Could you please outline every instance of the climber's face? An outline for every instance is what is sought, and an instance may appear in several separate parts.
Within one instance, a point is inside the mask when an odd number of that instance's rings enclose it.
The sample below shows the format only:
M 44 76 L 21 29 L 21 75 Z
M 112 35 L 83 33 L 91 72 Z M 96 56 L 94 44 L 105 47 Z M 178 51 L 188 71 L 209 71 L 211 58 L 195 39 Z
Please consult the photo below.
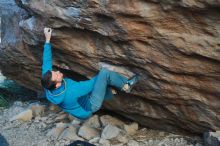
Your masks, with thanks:
M 52 71 L 52 81 L 55 81 L 57 83 L 61 83 L 63 79 L 63 74 L 59 71 Z

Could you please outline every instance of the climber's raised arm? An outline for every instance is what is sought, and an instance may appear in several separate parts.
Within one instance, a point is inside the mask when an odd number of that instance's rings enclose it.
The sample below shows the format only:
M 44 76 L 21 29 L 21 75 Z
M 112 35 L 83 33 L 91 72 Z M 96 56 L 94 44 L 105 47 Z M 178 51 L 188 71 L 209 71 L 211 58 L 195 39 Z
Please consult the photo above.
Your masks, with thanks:
M 49 70 L 52 71 L 52 54 L 50 41 L 52 32 L 52 29 L 50 28 L 44 28 L 44 32 L 46 40 L 44 45 L 43 56 L 42 72 L 42 76 L 43 75 Z

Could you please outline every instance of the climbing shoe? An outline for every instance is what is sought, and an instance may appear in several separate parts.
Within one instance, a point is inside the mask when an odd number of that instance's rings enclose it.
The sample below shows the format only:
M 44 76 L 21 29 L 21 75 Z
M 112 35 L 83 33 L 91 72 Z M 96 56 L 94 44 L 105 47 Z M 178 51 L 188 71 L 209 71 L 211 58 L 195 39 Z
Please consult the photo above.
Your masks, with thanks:
M 124 92 L 129 93 L 130 93 L 134 85 L 140 80 L 140 76 L 139 75 L 135 75 L 129 79 L 126 83 L 122 89 Z

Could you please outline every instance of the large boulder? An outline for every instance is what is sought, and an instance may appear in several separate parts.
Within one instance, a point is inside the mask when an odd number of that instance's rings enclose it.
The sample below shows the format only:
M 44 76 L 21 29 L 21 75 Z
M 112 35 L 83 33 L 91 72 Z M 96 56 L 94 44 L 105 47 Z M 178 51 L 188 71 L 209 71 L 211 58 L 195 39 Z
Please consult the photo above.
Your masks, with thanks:
M 131 94 L 121 94 L 116 98 L 105 103 L 105 108 L 111 110 L 151 128 L 168 130 L 173 132 L 178 131 L 189 131 L 195 133 L 202 133 L 206 131 L 220 129 L 220 101 L 219 97 L 220 91 L 220 42 L 220 15 L 219 11 L 220 1 L 206 0 L 194 1 L 184 0 L 180 1 L 172 0 L 167 1 L 151 0 L 147 1 L 139 0 L 127 0 L 121 1 L 113 0 L 109 1 L 97 0 L 81 1 L 77 0 L 73 1 L 67 0 L 26 0 L 6 1 L 4 0 L 0 2 L 0 11 L 2 18 L 2 32 L 0 48 L 0 68 L 3 74 L 8 77 L 27 87 L 38 91 L 42 90 L 40 85 L 42 48 L 44 42 L 43 29 L 44 25 L 54 29 L 52 38 L 53 50 L 54 67 L 73 77 L 73 79 L 90 78 L 98 72 L 99 68 L 99 63 L 104 62 L 125 68 L 133 72 L 141 75 L 141 80 Z

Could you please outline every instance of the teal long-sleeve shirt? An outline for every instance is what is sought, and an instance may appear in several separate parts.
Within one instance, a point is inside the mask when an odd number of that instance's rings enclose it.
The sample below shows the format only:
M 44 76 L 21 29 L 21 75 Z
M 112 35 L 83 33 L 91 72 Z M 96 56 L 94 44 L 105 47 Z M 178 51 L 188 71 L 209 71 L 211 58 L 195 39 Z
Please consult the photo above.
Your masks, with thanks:
M 46 89 L 45 90 L 47 99 L 51 102 L 59 106 L 66 112 L 80 119 L 85 119 L 89 118 L 92 114 L 92 110 L 86 110 L 90 108 L 87 108 L 83 107 L 79 102 L 81 97 L 88 95 L 92 90 L 97 76 L 95 76 L 91 79 L 86 81 L 80 81 L 78 82 L 68 78 L 64 78 L 60 87 L 51 91 Z M 52 71 L 52 55 L 51 44 L 49 43 L 45 43 L 44 47 L 43 56 L 42 75 L 44 75 L 48 70 Z

